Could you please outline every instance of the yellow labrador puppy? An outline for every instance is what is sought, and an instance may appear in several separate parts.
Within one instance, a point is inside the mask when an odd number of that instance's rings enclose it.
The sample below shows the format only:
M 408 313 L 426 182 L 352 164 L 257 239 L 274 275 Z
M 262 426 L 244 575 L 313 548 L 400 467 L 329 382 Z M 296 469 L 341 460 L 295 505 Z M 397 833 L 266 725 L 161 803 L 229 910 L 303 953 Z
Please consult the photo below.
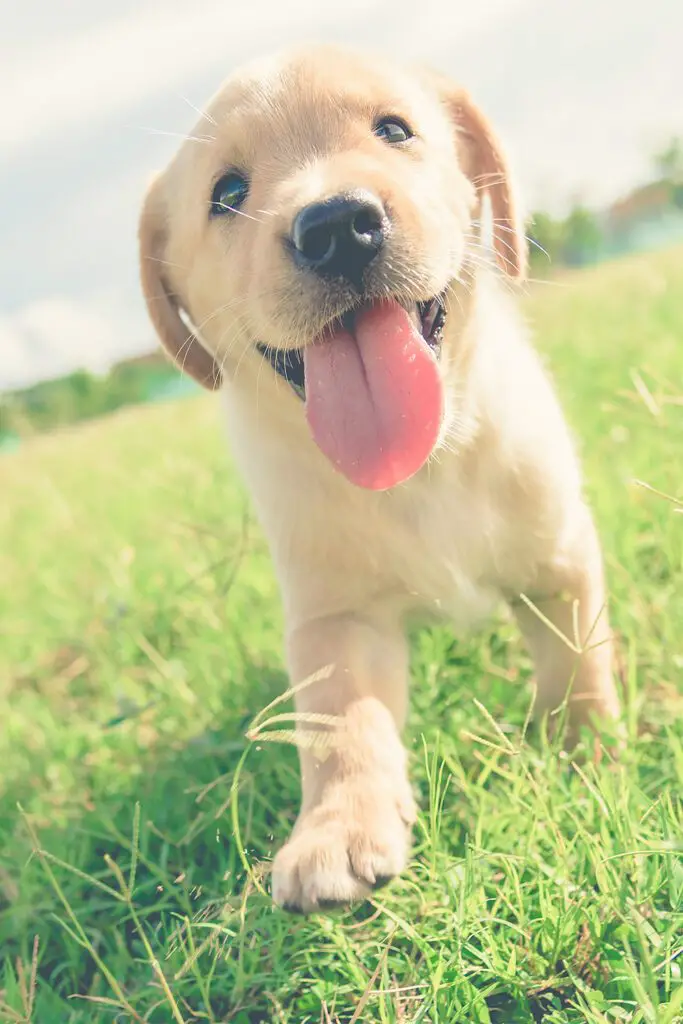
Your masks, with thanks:
M 405 621 L 428 612 L 462 623 L 478 617 L 498 599 L 529 595 L 540 614 L 516 600 L 514 609 L 535 661 L 539 709 L 556 708 L 568 693 L 570 728 L 618 713 L 599 543 L 584 499 L 573 444 L 549 382 L 525 335 L 513 302 L 481 243 L 482 201 L 490 201 L 499 271 L 513 280 L 524 277 L 526 252 L 504 157 L 490 125 L 465 92 L 436 75 L 333 49 L 313 47 L 253 64 L 232 75 L 212 101 L 195 132 L 149 189 L 140 221 L 141 275 L 149 312 L 167 352 L 197 381 L 222 393 L 234 451 L 269 541 L 285 608 L 287 659 L 293 685 L 319 674 L 298 692 L 303 800 L 295 830 L 273 864 L 273 897 L 282 906 L 306 912 L 359 899 L 405 867 L 414 808 L 401 738 L 409 688 Z M 562 635 L 585 649 L 578 656 Z

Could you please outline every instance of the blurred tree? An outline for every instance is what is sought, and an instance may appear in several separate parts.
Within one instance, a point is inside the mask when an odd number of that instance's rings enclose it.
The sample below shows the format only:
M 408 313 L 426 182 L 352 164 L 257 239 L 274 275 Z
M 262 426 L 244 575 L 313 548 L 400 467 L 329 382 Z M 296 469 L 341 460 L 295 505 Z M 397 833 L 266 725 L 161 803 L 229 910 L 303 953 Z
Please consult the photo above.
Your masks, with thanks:
M 603 239 L 603 235 L 598 216 L 591 210 L 580 203 L 576 203 L 571 210 L 563 225 L 562 254 L 563 261 L 572 266 L 577 266 L 591 262 L 598 257 Z
M 554 218 L 549 214 L 542 211 L 537 211 L 532 214 L 530 222 L 527 228 L 528 237 L 530 241 L 529 256 L 530 267 L 537 273 L 547 272 L 561 257 L 561 252 L 563 231 L 562 222 Z
M 654 156 L 654 165 L 659 177 L 675 186 L 683 186 L 683 138 L 677 136 L 672 138 L 666 146 Z
M 97 377 L 83 370 L 77 370 L 60 379 L 42 382 L 12 394 L 0 396 L 0 437 L 14 433 L 24 436 L 30 433 L 102 415 L 129 404 L 145 401 L 162 385 L 177 378 L 177 371 L 163 359 L 157 363 L 143 364 L 132 363 L 115 366 L 106 376 Z

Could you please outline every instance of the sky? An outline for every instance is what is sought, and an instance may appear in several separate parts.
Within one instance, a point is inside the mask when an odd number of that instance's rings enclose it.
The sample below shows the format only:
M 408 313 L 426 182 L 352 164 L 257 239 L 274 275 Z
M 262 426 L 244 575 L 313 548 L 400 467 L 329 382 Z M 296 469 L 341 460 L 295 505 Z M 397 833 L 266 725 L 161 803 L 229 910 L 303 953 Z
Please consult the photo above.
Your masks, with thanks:
M 118 0 L 114 3 L 95 0 L 0 0 L 0 392 L 81 368 L 101 373 L 121 358 L 155 347 L 137 281 L 136 224 L 142 194 L 155 169 L 162 167 L 197 117 L 196 112 L 234 67 L 247 58 L 293 43 L 316 40 L 371 47 L 400 59 L 425 60 L 465 85 L 495 124 L 511 160 L 524 206 L 560 209 L 578 194 L 596 205 L 607 203 L 648 176 L 652 154 L 675 134 L 683 134 L 683 2 L 677 0 L 425 0 L 409 5 L 402 0 L 346 0 L 343 7 L 315 0 Z

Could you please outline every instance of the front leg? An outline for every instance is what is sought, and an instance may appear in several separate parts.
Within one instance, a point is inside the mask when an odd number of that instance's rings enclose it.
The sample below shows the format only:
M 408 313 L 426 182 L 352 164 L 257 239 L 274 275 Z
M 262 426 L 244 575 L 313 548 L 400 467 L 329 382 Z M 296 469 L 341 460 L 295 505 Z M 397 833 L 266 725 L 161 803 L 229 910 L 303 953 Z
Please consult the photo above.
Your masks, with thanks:
M 296 713 L 332 716 L 332 724 L 298 722 L 303 797 L 301 811 L 290 839 L 274 860 L 272 879 L 274 901 L 287 909 L 308 913 L 361 899 L 403 870 L 407 859 L 414 806 L 406 769 L 406 755 L 398 733 L 406 716 L 408 661 L 406 640 L 398 623 L 349 615 L 313 620 L 291 632 L 288 639 L 288 656 L 291 678 L 295 684 L 330 666 L 330 675 L 302 688 L 296 696 Z
M 515 613 L 534 660 L 537 686 L 536 710 L 540 712 L 556 710 L 567 700 L 567 746 L 575 746 L 582 726 L 614 721 L 619 716 L 619 702 L 614 680 L 614 647 L 609 623 L 601 553 L 593 522 L 587 510 L 582 510 L 570 544 L 566 545 L 551 565 L 543 567 L 539 572 L 533 592 L 528 595 L 535 607 L 529 607 L 518 599 L 514 603 Z

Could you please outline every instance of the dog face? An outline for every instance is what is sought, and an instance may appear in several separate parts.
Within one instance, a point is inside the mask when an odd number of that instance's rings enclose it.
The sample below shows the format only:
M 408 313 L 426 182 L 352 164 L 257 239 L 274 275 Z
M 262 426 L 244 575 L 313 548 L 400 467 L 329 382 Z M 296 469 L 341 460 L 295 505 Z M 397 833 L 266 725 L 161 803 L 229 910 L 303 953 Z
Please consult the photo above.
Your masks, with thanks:
M 465 94 L 428 72 L 407 73 L 395 67 L 335 50 L 318 48 L 250 66 L 227 81 L 171 165 L 149 190 L 141 218 L 141 273 L 149 311 L 165 346 L 184 369 L 207 387 L 219 387 L 223 372 L 237 378 L 245 365 L 287 380 L 291 387 L 274 392 L 274 400 L 303 403 L 313 438 L 337 468 L 358 485 L 382 490 L 408 478 L 426 462 L 441 433 L 444 411 L 442 348 L 448 346 L 447 318 L 457 288 L 470 280 L 480 244 L 476 223 L 483 194 L 491 196 L 498 258 L 508 274 L 522 276 L 525 256 L 510 194 L 507 170 L 489 126 Z

